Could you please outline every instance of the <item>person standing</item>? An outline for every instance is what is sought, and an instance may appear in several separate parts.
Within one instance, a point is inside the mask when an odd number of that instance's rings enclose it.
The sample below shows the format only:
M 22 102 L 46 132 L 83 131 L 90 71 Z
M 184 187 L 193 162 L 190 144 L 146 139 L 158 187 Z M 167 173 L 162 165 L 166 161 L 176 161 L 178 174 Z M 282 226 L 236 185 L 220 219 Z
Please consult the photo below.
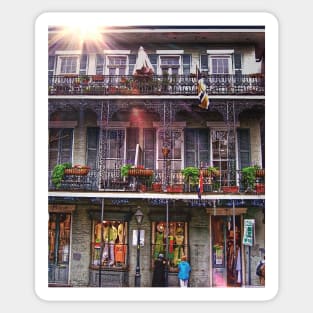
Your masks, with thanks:
M 154 264 L 154 268 L 152 282 L 152 287 L 165 287 L 165 273 L 166 261 L 163 254 L 159 254 L 157 259 L 155 260 Z
M 178 276 L 180 284 L 180 287 L 188 287 L 189 279 L 190 277 L 191 267 L 185 255 L 184 254 L 181 258 L 181 262 L 178 265 Z

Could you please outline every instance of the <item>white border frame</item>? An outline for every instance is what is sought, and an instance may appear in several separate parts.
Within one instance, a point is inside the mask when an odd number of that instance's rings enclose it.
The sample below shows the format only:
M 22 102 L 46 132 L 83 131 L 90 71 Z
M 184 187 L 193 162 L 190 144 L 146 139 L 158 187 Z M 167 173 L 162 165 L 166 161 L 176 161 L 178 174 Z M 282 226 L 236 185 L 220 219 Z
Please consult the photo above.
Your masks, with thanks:
M 194 12 L 187 13 L 163 12 L 143 12 L 73 13 L 57 12 L 53 13 L 44 13 L 37 18 L 35 26 L 35 167 L 35 291 L 39 298 L 49 301 L 57 300 L 80 301 L 211 301 L 242 301 L 269 300 L 276 296 L 278 291 L 278 253 L 279 249 L 278 242 L 279 227 L 278 220 L 279 205 L 278 200 L 278 121 L 278 22 L 275 16 L 268 13 L 256 12 L 216 12 L 212 13 Z M 171 288 L 171 293 L 163 288 L 131 288 L 122 288 L 117 292 L 116 288 L 97 288 L 49 288 L 48 283 L 46 250 L 40 247 L 46 247 L 46 237 L 48 216 L 47 203 L 48 192 L 47 185 L 48 152 L 46 148 L 46 141 L 48 134 L 48 128 L 47 109 L 48 105 L 47 88 L 47 71 L 48 67 L 47 48 L 47 38 L 48 26 L 55 25 L 81 25 L 82 21 L 89 24 L 115 26 L 140 25 L 212 25 L 221 26 L 226 25 L 237 26 L 265 25 L 266 67 L 266 169 L 267 173 L 266 186 L 266 220 L 265 231 L 266 253 L 266 286 L 262 288 Z M 248 31 L 239 29 L 238 31 Z

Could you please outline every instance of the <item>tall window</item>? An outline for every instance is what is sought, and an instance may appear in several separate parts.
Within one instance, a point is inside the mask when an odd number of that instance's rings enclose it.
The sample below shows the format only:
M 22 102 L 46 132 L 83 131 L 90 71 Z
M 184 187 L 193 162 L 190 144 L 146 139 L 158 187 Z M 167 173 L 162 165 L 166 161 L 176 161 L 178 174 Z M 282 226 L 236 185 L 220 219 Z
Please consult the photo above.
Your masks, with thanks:
M 173 129 L 171 130 L 159 130 L 158 133 L 158 152 L 159 168 L 162 168 L 162 163 L 164 159 L 164 154 L 163 156 L 162 148 L 167 145 L 170 145 L 168 146 L 170 150 L 166 160 L 170 160 L 170 165 L 172 169 L 179 170 L 181 169 L 182 157 L 182 131 L 179 129 Z
M 187 167 L 191 166 L 202 167 L 208 166 L 209 162 L 209 131 L 206 129 L 185 129 L 185 166 Z
M 222 186 L 227 185 L 231 182 L 231 178 L 229 175 L 231 169 L 228 168 L 229 164 L 235 163 L 235 160 L 229 158 L 229 146 L 227 130 L 217 130 L 211 130 L 212 152 L 212 165 L 220 169 L 221 173 L 220 181 Z
M 101 266 L 113 268 L 126 268 L 127 264 L 128 238 L 128 223 L 124 221 L 116 220 L 106 220 L 101 222 L 100 220 L 93 220 L 92 223 L 93 227 L 92 238 L 92 247 L 91 266 L 99 266 L 101 262 Z
M 188 239 L 187 228 L 188 230 L 188 222 L 182 222 L 172 221 L 168 223 L 168 238 L 166 238 L 166 233 L 167 225 L 165 221 L 161 221 L 157 222 L 152 222 L 152 267 L 154 262 L 154 261 L 158 256 L 161 252 L 169 261 L 169 271 L 177 271 L 177 267 L 179 262 L 181 261 L 181 257 L 184 255 L 188 257 L 189 252 Z
M 48 254 L 49 264 L 53 264 L 57 265 L 62 264 L 69 264 L 70 235 L 71 223 L 71 213 L 49 213 L 48 232 Z
M 53 169 L 56 164 L 64 163 L 67 162 L 72 163 L 72 155 L 73 133 L 73 128 L 51 128 L 49 131 L 49 169 Z

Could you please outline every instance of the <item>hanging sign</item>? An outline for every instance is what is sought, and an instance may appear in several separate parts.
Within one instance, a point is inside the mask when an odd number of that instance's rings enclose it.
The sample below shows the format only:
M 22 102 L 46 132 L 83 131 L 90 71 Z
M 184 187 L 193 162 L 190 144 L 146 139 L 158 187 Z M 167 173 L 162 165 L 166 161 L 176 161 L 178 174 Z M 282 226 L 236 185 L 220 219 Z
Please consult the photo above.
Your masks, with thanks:
M 245 219 L 244 222 L 244 228 L 243 243 L 244 245 L 253 246 L 254 244 L 255 225 L 255 220 L 253 219 Z
M 135 246 L 137 245 L 138 235 L 138 230 L 133 230 L 133 238 L 132 245 Z M 140 239 L 139 237 L 140 241 L 140 246 L 142 246 L 143 248 L 144 244 L 144 230 L 140 230 L 140 236 L 139 234 Z

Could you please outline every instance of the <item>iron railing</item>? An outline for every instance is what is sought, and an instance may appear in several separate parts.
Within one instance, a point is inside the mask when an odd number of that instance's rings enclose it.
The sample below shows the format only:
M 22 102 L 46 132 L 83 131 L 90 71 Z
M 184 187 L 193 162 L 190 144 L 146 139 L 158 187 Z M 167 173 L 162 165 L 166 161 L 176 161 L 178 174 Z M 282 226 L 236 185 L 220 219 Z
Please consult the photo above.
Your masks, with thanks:
M 48 187 L 50 191 L 62 191 L 66 190 L 75 191 L 100 191 L 104 190 L 109 191 L 149 192 L 186 193 L 193 193 L 198 192 L 198 183 L 191 183 L 186 181 L 179 170 L 173 171 L 172 169 L 169 179 L 169 184 L 165 185 L 166 178 L 162 170 L 154 170 L 152 176 L 147 176 L 135 175 L 126 177 L 122 177 L 119 169 L 105 169 L 103 177 L 100 177 L 100 171 L 95 169 L 91 169 L 88 174 L 83 176 L 79 175 L 65 175 L 59 188 L 54 185 L 51 179 L 52 171 L 49 171 L 48 180 Z M 223 172 L 218 176 L 214 177 L 208 176 L 203 176 L 203 192 L 208 193 L 212 192 L 217 193 L 243 193 L 248 192 L 264 194 L 265 183 L 264 176 L 257 176 L 253 187 L 247 187 L 240 171 L 237 170 L 236 181 L 227 180 L 227 173 Z
M 84 76 L 72 75 L 54 75 L 48 77 L 48 91 L 49 95 L 179 95 L 192 96 L 197 95 L 197 78 L 193 75 L 180 75 L 170 76 L 155 75 L 148 77 L 135 77 L 131 75 L 88 75 Z M 207 75 L 203 77 L 208 95 L 265 95 L 265 80 L 263 74 L 250 74 L 248 75 Z

